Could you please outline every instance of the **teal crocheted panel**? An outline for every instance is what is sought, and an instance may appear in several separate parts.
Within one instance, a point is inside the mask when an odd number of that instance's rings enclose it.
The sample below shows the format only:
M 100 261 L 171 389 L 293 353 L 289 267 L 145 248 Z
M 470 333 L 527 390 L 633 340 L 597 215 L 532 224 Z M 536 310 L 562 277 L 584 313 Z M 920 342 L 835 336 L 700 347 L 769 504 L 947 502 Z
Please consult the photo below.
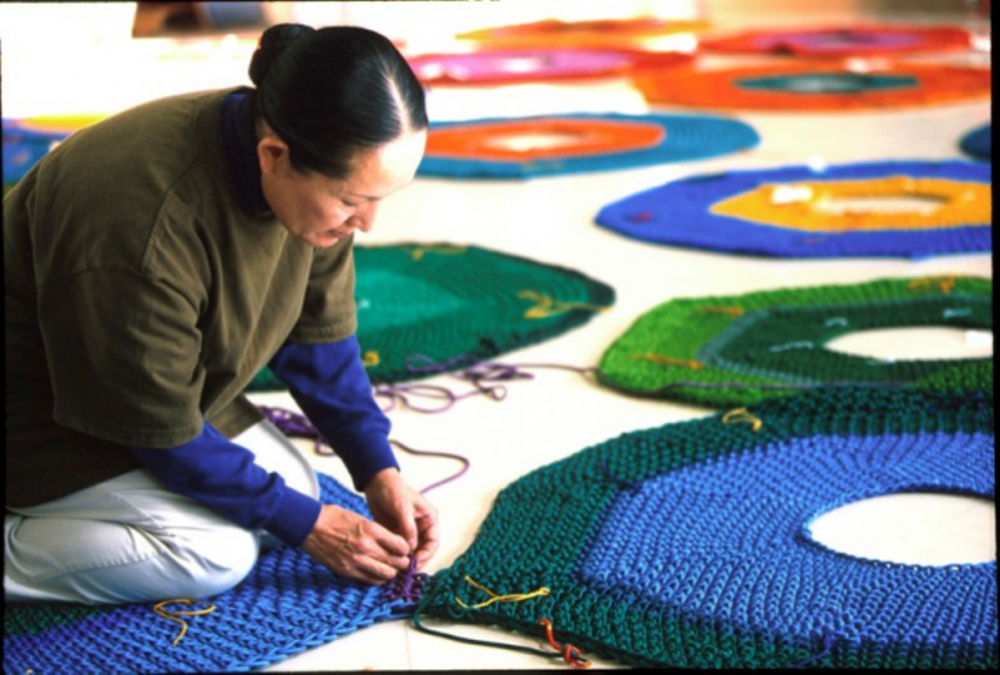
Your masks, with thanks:
M 740 411 L 621 435 L 529 473 L 501 491 L 470 548 L 432 578 L 414 617 L 418 626 L 454 637 L 456 623 L 492 624 L 522 632 L 545 644 L 543 620 L 550 622 L 557 647 L 583 656 L 594 655 L 635 666 L 698 668 L 777 668 L 800 666 L 844 668 L 997 668 L 997 562 L 919 565 L 868 559 L 830 549 L 812 536 L 811 525 L 820 515 L 849 503 L 885 494 L 933 491 L 993 499 L 995 492 L 993 392 L 953 392 L 929 389 L 879 390 L 846 386 L 769 400 Z M 500 631 L 492 642 L 513 648 L 511 638 Z
M 455 370 L 560 335 L 589 321 L 594 314 L 614 304 L 614 291 L 610 286 L 573 270 L 475 246 L 460 246 L 441 243 L 410 244 L 355 248 L 357 316 L 359 324 L 357 336 L 372 383 L 392 383 L 428 376 L 428 364 L 438 364 L 441 371 Z M 256 376 L 248 391 L 280 390 L 286 388 L 267 368 Z
M 373 586 L 335 576 L 298 549 L 283 546 L 264 552 L 247 578 L 231 590 L 211 598 L 186 604 L 174 602 L 163 607 L 168 612 L 216 609 L 201 616 L 176 616 L 189 624 L 182 638 L 174 644 L 182 626 L 155 613 L 155 603 L 139 603 L 117 606 L 93 606 L 65 603 L 4 603 L 4 672 L 13 675 L 59 673 L 74 675 L 89 673 L 241 672 L 259 669 L 381 621 L 400 619 L 411 615 L 427 575 L 406 575 L 384 586 Z M 363 499 L 328 475 L 319 474 L 322 500 L 368 516 Z
M 993 358 L 902 360 L 883 360 L 839 352 L 825 347 L 833 339 L 857 331 L 918 326 L 992 330 L 992 288 L 990 279 L 971 277 L 924 277 L 910 279 L 886 279 L 850 285 L 832 285 L 763 291 L 736 296 L 676 299 L 663 303 L 642 316 L 603 353 L 599 364 L 598 379 L 603 385 L 636 396 L 676 400 L 713 407 L 745 405 L 823 385 L 864 385 L 873 387 L 932 386 L 960 389 L 992 388 Z

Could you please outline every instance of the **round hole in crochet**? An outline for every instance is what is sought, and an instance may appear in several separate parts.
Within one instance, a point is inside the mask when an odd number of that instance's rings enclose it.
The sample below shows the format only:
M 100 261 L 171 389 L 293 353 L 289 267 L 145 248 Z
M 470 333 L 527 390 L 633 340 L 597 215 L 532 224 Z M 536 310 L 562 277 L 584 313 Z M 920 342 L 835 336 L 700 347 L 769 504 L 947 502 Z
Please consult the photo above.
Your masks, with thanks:
M 519 152 L 527 152 L 535 150 L 545 150 L 578 144 L 585 134 L 566 132 L 547 132 L 545 133 L 519 133 L 507 135 L 498 135 L 484 141 L 484 145 Z
M 992 356 L 993 335 L 990 331 L 965 329 L 943 326 L 920 326 L 856 331 L 835 338 L 824 344 L 827 349 L 856 356 L 870 357 L 888 361 L 911 360 L 983 358 Z M 954 311 L 960 312 L 962 308 L 956 307 Z
M 850 213 L 914 214 L 927 215 L 932 214 L 947 203 L 946 199 L 929 195 L 913 194 L 886 196 L 880 195 L 866 196 L 834 197 L 818 199 L 810 203 L 810 207 L 815 211 L 827 214 L 838 215 Z
M 992 499 L 955 494 L 911 492 L 884 495 L 852 502 L 824 513 L 806 526 L 807 536 L 833 550 L 862 558 L 891 563 L 940 566 L 955 564 L 977 564 L 996 560 L 995 505 Z

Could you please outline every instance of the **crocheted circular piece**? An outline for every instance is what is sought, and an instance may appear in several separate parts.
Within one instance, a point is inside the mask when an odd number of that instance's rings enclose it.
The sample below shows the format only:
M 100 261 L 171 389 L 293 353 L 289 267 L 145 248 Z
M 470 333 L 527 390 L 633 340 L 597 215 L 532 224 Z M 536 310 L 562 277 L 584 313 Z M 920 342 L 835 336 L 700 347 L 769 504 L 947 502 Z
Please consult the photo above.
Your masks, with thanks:
M 11 673 L 194 672 L 243 672 L 260 669 L 373 624 L 411 615 L 427 577 L 423 574 L 404 575 L 384 586 L 374 586 L 336 576 L 297 548 L 282 546 L 263 553 L 247 578 L 231 590 L 206 600 L 197 600 L 190 606 L 174 603 L 165 607 L 186 611 L 217 608 L 202 616 L 182 616 L 189 626 L 175 646 L 171 643 L 179 636 L 180 625 L 155 614 L 153 602 L 114 606 L 93 606 L 64 603 L 4 603 L 4 670 Z M 321 500 L 370 517 L 363 499 L 329 476 L 320 474 Z
M 785 54 L 800 57 L 825 57 L 836 58 L 856 56 L 891 55 L 931 51 L 950 51 L 969 50 L 971 42 L 969 31 L 960 28 L 877 25 L 856 25 L 840 27 L 819 27 L 789 30 L 751 30 L 729 35 L 699 38 L 699 49 L 708 52 Z
M 991 124 L 985 124 L 966 133 L 960 140 L 960 147 L 963 151 L 972 156 L 980 159 L 991 160 Z
M 830 340 L 858 331 L 917 326 L 935 326 L 992 330 L 992 287 L 990 279 L 971 277 L 919 277 L 910 279 L 885 279 L 857 284 L 818 286 L 764 291 L 735 296 L 674 299 L 647 312 L 607 348 L 600 361 L 597 376 L 601 384 L 634 396 L 677 400 L 713 407 L 746 405 L 820 386 L 848 384 L 873 387 L 933 386 L 970 391 L 992 387 L 993 358 L 905 360 L 883 360 L 834 351 L 824 347 Z
M 3 182 L 7 185 L 11 185 L 22 179 L 27 172 L 52 148 L 73 133 L 100 120 L 104 116 L 86 115 L 88 116 L 43 116 L 28 118 L 2 119 L 3 153 Z
M 647 52 L 618 49 L 548 48 L 513 50 L 494 50 L 447 54 L 427 54 L 411 57 L 408 61 L 416 76 L 426 85 L 490 85 L 616 77 L 627 75 L 645 69 L 666 69 L 690 63 L 693 59 L 692 55 L 679 52 Z
M 662 163 L 697 160 L 749 149 L 761 142 L 753 128 L 741 121 L 712 116 L 656 115 L 628 115 L 608 113 L 540 116 L 516 119 L 490 119 L 432 124 L 424 157 L 418 169 L 419 175 L 465 178 L 501 178 L 519 179 L 539 176 L 623 169 Z
M 433 576 L 414 617 L 427 614 L 462 622 L 495 624 L 542 638 L 541 619 L 550 622 L 556 639 L 577 649 L 635 666 L 703 668 L 777 668 L 808 664 L 836 668 L 997 668 L 997 562 L 929 566 L 872 560 L 832 550 L 813 538 L 809 525 L 821 515 L 845 504 L 885 494 L 934 491 L 993 499 L 995 486 L 992 392 L 958 396 L 930 390 L 880 391 L 849 388 L 806 394 L 762 403 L 748 411 L 761 425 L 726 423 L 722 415 L 624 434 L 530 473 L 501 490 L 471 546 L 451 566 Z
M 680 69 L 658 72 L 646 71 L 634 75 L 635 84 L 651 103 L 713 108 L 808 112 L 927 106 L 990 99 L 990 69 L 947 65 L 899 63 L 861 70 L 844 63 L 815 61 L 699 71 Z
M 612 287 L 572 270 L 474 246 L 427 243 L 354 248 L 358 326 L 357 336 L 372 383 L 400 382 L 428 376 L 427 361 L 448 365 L 435 373 L 456 370 L 519 348 L 540 342 L 581 326 L 615 301 Z M 267 368 L 255 378 L 248 390 L 257 391 L 285 388 Z
M 704 30 L 710 25 L 701 21 L 679 21 L 662 19 L 654 17 L 638 17 L 626 19 L 606 19 L 566 22 L 558 20 L 546 20 L 530 23 L 487 28 L 458 34 L 458 39 L 470 40 L 492 48 L 583 47 L 601 48 L 605 47 L 638 46 L 651 39 Z
M 991 166 L 967 161 L 928 162 L 901 162 L 891 161 L 836 165 L 823 168 L 793 166 L 688 177 L 633 195 L 603 207 L 595 222 L 625 236 L 656 243 L 758 255 L 792 257 L 893 256 L 915 258 L 992 250 L 992 215 Z M 876 200 L 897 200 L 895 208 L 881 211 L 875 208 Z

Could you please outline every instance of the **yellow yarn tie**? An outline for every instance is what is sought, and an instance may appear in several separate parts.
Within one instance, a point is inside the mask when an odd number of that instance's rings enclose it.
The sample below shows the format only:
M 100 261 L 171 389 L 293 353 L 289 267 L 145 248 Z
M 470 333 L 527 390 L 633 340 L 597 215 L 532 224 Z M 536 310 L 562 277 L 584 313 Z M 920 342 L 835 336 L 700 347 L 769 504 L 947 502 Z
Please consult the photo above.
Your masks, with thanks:
M 728 411 L 722 418 L 722 423 L 727 424 L 747 422 L 751 424 L 753 433 L 757 431 L 762 427 L 762 421 L 758 418 L 750 413 L 744 407 Z
M 469 609 L 477 609 L 485 607 L 496 602 L 520 602 L 535 597 L 546 596 L 550 594 L 550 589 L 546 587 L 542 587 L 536 590 L 526 594 L 515 594 L 499 595 L 482 586 L 466 575 L 465 581 L 490 596 L 490 600 L 471 606 L 466 604 L 455 595 L 454 601 L 464 608 Z
M 368 351 L 363 354 L 362 361 L 364 367 L 368 367 L 377 366 L 380 362 L 380 357 L 378 351 Z
M 181 603 L 189 606 L 194 601 L 187 599 L 174 599 L 159 602 L 154 606 L 153 610 L 158 616 L 180 624 L 181 628 L 180 632 L 173 642 L 173 646 L 177 645 L 187 632 L 187 622 L 177 617 L 182 616 L 195 616 L 204 615 L 216 610 L 216 605 L 211 605 L 209 608 L 201 610 L 167 610 L 163 607 L 168 604 Z
M 524 317 L 530 319 L 538 319 L 551 317 L 573 309 L 584 309 L 597 312 L 604 311 L 606 307 L 585 303 L 562 302 L 532 290 L 522 290 L 518 297 L 534 301 L 538 304 L 525 311 Z
M 703 367 L 705 363 L 695 360 L 679 359 L 652 353 L 631 355 L 631 359 L 643 359 L 663 365 L 674 366 L 681 366 L 697 370 Z
M 943 294 L 948 294 L 954 287 L 957 279 L 953 276 L 939 276 L 937 277 L 931 277 L 914 279 L 909 282 L 907 288 L 911 290 L 922 290 L 929 286 L 938 286 Z
M 420 261 L 426 252 L 431 252 L 446 255 L 460 255 L 466 253 L 468 246 L 459 246 L 442 244 L 440 245 L 416 246 L 411 249 L 410 253 L 414 261 Z

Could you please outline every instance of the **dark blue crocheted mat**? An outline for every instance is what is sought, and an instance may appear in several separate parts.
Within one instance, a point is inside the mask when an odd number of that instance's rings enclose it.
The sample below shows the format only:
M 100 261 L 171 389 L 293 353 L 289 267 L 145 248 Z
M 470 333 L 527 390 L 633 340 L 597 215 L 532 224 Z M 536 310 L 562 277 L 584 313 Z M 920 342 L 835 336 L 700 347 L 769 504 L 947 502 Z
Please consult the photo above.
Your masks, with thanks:
M 960 148 L 968 154 L 979 159 L 991 160 L 991 124 L 986 124 L 970 131 L 960 139 Z
M 797 182 L 846 181 L 876 181 L 897 176 L 938 179 L 987 185 L 991 184 L 991 166 L 965 161 L 935 162 L 905 162 L 890 161 L 836 165 L 818 171 L 806 166 L 791 166 L 774 169 L 736 171 L 685 178 L 639 193 L 605 206 L 596 217 L 597 224 L 629 237 L 655 243 L 753 255 L 800 258 L 856 257 L 860 256 L 921 258 L 939 255 L 992 251 L 990 219 L 949 227 L 895 227 L 890 229 L 814 231 L 758 222 L 712 212 L 717 203 L 769 185 L 793 185 Z
M 264 553 L 248 577 L 234 589 L 191 606 L 190 610 L 215 605 L 215 611 L 201 616 L 182 617 L 189 623 L 185 636 L 173 646 L 181 626 L 154 613 L 154 602 L 117 606 L 92 606 L 62 603 L 6 603 L 4 613 L 4 672 L 12 674 L 38 673 L 137 672 L 241 672 L 262 668 L 377 622 L 402 618 L 411 615 L 416 597 L 409 597 L 402 584 L 412 582 L 418 588 L 426 578 L 422 575 L 383 586 L 371 586 L 335 576 L 300 550 L 283 546 Z M 319 473 L 323 501 L 368 515 L 364 500 L 331 477 Z
M 473 132 L 477 126 L 509 121 L 589 120 L 660 125 L 665 131 L 663 139 L 655 145 L 647 148 L 575 156 L 553 153 L 549 158 L 518 161 L 495 161 L 466 157 L 436 156 L 428 152 L 419 167 L 418 175 L 464 178 L 512 179 L 632 168 L 671 162 L 690 161 L 718 156 L 752 148 L 759 144 L 761 138 L 752 127 L 742 121 L 712 115 L 651 115 L 581 114 L 557 115 L 512 119 L 484 119 L 469 121 L 439 123 L 432 125 L 431 130 L 464 127 Z

